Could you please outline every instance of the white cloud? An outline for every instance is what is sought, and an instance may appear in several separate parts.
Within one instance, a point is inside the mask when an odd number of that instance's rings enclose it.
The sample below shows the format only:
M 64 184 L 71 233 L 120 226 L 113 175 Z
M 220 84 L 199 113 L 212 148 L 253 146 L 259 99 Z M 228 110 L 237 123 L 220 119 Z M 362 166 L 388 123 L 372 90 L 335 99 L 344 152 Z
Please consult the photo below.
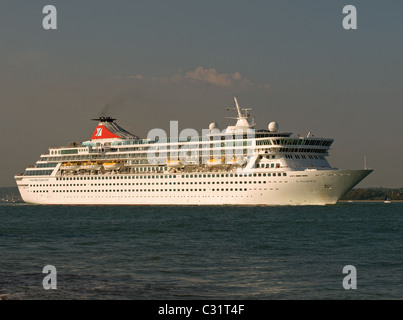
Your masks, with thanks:
M 112 78 L 116 80 L 146 81 L 153 83 L 173 84 L 184 83 L 193 83 L 197 82 L 202 83 L 206 83 L 212 86 L 219 87 L 232 88 L 234 87 L 239 89 L 254 88 L 261 89 L 265 91 L 269 88 L 267 84 L 256 84 L 242 76 L 239 72 L 229 73 L 221 73 L 214 68 L 205 68 L 200 66 L 195 69 L 184 73 L 177 73 L 167 77 L 148 77 L 141 74 L 126 76 L 113 76 Z
M 145 77 L 143 75 L 139 74 L 135 75 L 133 75 L 128 77 L 128 79 L 133 80 L 141 80 Z
M 216 69 L 212 68 L 206 69 L 200 66 L 193 71 L 187 72 L 184 77 L 186 79 L 196 80 L 209 83 L 209 84 L 219 86 L 225 87 L 229 87 L 235 83 L 239 83 L 243 80 L 239 72 L 236 72 L 232 74 L 223 73 L 219 73 Z

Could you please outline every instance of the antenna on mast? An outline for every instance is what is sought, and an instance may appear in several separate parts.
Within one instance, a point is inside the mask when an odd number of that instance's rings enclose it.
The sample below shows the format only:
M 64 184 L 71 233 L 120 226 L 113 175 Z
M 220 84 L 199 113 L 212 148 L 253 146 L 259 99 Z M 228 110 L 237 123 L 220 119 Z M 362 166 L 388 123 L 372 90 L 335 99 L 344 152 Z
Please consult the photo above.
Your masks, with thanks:
M 236 107 L 238 113 L 238 117 L 241 118 L 242 116 L 240 108 L 236 97 L 234 97 L 234 99 Z
M 229 108 L 226 109 L 229 110 L 236 110 L 238 116 L 236 117 L 227 117 L 225 118 L 236 119 L 238 120 L 235 126 L 230 126 L 226 129 L 231 128 L 253 128 L 255 125 L 254 119 L 252 119 L 252 123 L 249 123 L 248 119 L 250 116 L 248 112 L 252 108 L 240 108 L 238 101 L 236 97 L 234 97 L 235 105 L 235 107 Z M 242 111 L 244 111 L 244 114 L 242 114 Z

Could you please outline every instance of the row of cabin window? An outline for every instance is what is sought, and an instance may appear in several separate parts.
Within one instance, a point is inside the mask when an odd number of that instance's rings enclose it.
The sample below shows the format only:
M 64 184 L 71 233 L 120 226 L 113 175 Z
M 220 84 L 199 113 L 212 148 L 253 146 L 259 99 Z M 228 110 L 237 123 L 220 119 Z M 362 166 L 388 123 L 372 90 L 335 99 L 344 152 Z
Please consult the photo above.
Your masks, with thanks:
M 236 184 L 240 184 L 245 183 L 243 184 L 260 183 L 266 183 L 265 179 L 264 181 L 256 180 L 250 180 L 248 181 L 221 181 L 213 182 L 215 181 L 192 182 L 169 182 L 169 186 L 170 185 L 183 184 Z M 45 185 L 39 184 L 36 185 L 28 185 L 31 187 L 60 187 L 69 186 L 67 187 L 76 186 L 89 186 L 85 184 L 47 184 Z M 91 183 L 91 186 L 98 186 L 125 185 L 143 185 L 143 183 L 137 183 L 122 183 L 121 184 L 117 183 L 104 183 Z M 168 182 L 163 183 L 163 182 L 160 184 L 156 181 L 155 185 L 167 185 L 168 183 Z M 150 185 L 150 184 L 154 185 L 154 181 L 153 183 L 148 182 L 150 183 L 144 183 L 144 185 Z M 283 173 L 283 176 L 286 176 L 286 173 Z M 275 172 L 272 176 L 276 176 Z M 281 176 L 280 172 L 277 176 Z
M 75 177 L 57 177 L 56 180 L 59 181 L 64 180 L 62 181 L 69 180 L 97 180 L 132 179 L 154 179 L 152 178 L 158 179 L 175 178 L 179 176 L 173 175 L 160 175 L 162 176 L 156 175 L 157 176 L 150 175 L 142 176 L 134 175 L 134 176 L 131 175 L 127 176 L 105 176 Z M 232 174 L 198 174 L 200 175 L 194 174 L 180 175 L 181 178 L 203 178 L 218 177 L 216 178 L 223 177 L 254 177 L 287 176 L 287 173 L 283 173 L 246 173 L 242 174 L 242 173 L 236 174 L 238 173 Z
M 267 163 L 265 164 L 256 164 L 256 168 L 280 168 L 280 163 Z M 273 174 L 275 174 L 274 172 Z
M 96 190 L 54 190 L 51 192 L 56 193 L 67 193 L 88 192 L 86 193 L 93 192 L 175 192 L 188 191 L 192 192 L 194 191 L 196 192 L 207 191 L 207 189 L 129 189 L 121 190 L 117 189 L 103 190 L 98 190 L 94 189 Z M 218 188 L 216 189 L 212 189 L 208 191 L 248 191 L 248 188 Z M 47 193 L 50 191 L 48 190 L 35 190 L 32 192 L 37 193 Z

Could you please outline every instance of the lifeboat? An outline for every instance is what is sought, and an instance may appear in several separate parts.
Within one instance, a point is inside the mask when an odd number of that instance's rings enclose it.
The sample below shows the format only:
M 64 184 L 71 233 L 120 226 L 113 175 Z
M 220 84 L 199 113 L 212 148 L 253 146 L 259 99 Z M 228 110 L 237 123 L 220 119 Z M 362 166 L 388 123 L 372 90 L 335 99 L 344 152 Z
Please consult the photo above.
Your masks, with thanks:
M 98 162 L 92 162 L 88 161 L 90 162 L 86 162 L 81 165 L 80 169 L 87 170 L 98 170 L 100 169 L 102 165 L 97 163 Z
M 80 165 L 76 163 L 73 163 L 69 162 L 67 163 L 63 163 L 60 168 L 61 170 L 70 171 L 75 171 L 79 169 L 80 167 Z
M 174 160 L 168 159 L 166 163 L 167 165 L 167 167 L 176 168 L 183 167 L 183 166 L 182 162 L 178 159 Z
M 245 159 L 239 157 L 237 158 L 233 157 L 235 158 L 229 160 L 229 161 L 226 162 L 226 164 L 231 165 L 237 166 L 241 166 L 245 163 Z
M 111 161 L 113 162 L 107 162 L 103 163 L 103 166 L 105 170 L 116 170 L 120 169 L 121 166 L 119 162 L 115 161 Z
M 213 158 L 207 161 L 207 165 L 211 167 L 213 167 L 220 166 L 224 164 L 224 158 L 215 159 Z

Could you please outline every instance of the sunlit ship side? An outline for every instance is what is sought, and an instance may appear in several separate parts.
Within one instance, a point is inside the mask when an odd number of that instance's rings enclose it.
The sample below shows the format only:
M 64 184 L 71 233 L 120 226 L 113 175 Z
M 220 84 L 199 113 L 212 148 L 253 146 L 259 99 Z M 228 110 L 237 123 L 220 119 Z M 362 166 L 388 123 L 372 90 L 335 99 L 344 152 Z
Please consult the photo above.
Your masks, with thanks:
M 310 136 L 302 137 L 280 132 L 277 123 L 271 122 L 267 130 L 254 131 L 254 123 L 250 119 L 248 109 L 241 109 L 235 98 L 236 124 L 220 132 L 212 122 L 207 134 L 191 139 L 179 136 L 166 139 L 141 139 L 121 128 L 111 117 L 100 117 L 96 128 L 90 140 L 80 143 L 75 142 L 63 147 L 52 148 L 22 174 L 14 176 L 24 202 L 36 204 L 71 205 L 317 205 L 335 204 L 344 195 L 368 175 L 373 170 L 344 170 L 332 168 L 326 158 L 334 139 L 320 138 Z

